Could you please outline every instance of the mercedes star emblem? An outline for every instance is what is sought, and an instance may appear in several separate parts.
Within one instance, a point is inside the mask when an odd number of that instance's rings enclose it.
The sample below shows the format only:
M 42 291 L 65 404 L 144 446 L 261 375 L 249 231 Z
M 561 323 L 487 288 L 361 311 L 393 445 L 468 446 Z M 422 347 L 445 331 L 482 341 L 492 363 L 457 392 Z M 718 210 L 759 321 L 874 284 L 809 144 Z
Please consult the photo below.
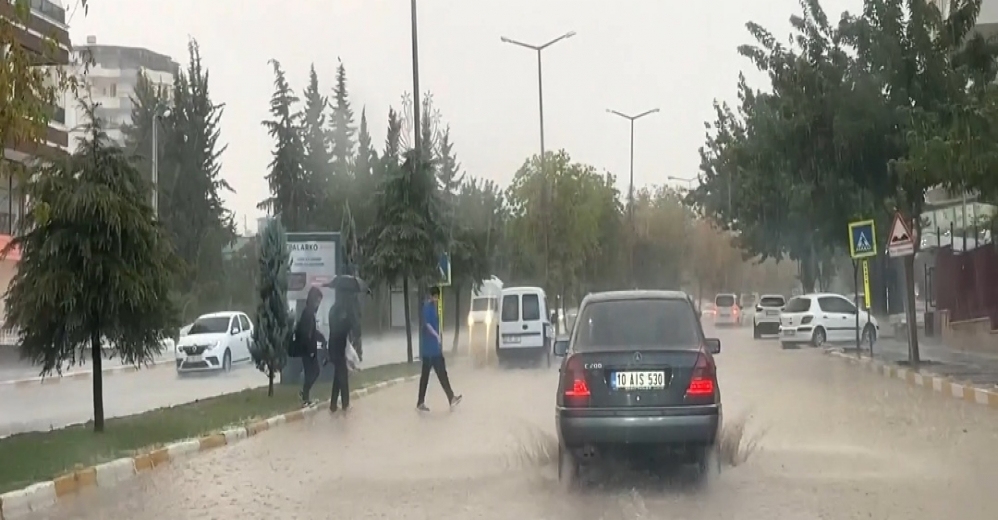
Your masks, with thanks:
M 642 359 L 642 355 L 640 352 L 636 352 L 634 356 L 634 361 L 636 362 L 640 362 Z

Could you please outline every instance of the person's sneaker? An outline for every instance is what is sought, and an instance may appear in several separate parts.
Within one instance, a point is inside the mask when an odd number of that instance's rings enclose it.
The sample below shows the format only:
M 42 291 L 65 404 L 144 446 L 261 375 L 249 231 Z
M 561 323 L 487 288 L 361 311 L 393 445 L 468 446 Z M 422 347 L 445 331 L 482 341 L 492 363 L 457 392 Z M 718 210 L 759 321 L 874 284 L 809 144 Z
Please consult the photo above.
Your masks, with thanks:
M 416 410 L 422 412 L 429 412 L 430 410 L 426 405 L 421 403 L 417 405 Z
M 450 401 L 450 405 L 452 408 L 456 406 L 462 401 L 463 397 L 462 395 L 455 395 Z

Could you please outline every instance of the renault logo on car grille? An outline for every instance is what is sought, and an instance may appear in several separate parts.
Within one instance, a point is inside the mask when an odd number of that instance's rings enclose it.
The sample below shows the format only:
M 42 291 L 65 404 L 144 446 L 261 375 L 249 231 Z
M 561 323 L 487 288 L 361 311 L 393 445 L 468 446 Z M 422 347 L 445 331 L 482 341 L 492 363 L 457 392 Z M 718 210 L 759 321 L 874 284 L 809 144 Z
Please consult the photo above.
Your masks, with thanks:
M 640 362 L 642 359 L 642 355 L 640 352 L 636 352 L 634 355 L 634 361 L 636 362 Z

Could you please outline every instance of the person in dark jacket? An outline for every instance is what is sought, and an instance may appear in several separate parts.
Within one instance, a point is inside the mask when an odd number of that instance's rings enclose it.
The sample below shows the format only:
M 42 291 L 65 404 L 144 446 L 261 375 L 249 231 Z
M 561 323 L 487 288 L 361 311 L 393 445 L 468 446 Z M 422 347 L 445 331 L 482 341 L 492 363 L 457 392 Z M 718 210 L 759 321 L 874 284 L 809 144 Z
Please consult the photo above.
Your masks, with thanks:
M 431 370 L 435 372 L 452 408 L 461 402 L 462 396 L 454 393 L 451 387 L 442 350 L 442 346 L 439 321 L 438 304 L 440 293 L 439 288 L 432 286 L 428 300 L 424 302 L 422 310 L 424 324 L 421 330 L 420 355 L 422 363 L 417 402 L 417 410 L 421 412 L 428 412 L 429 408 L 425 405 L 425 398 Z
M 347 265 L 344 275 L 338 276 L 326 286 L 335 290 L 335 300 L 328 313 L 329 333 L 329 362 L 333 364 L 334 369 L 330 411 L 336 412 L 340 401 L 345 412 L 349 407 L 349 369 L 346 356 L 348 342 L 354 346 L 359 359 L 363 361 L 363 351 L 361 339 L 361 310 L 360 295 L 364 292 L 362 280 L 352 275 L 353 269 Z
M 308 292 L 304 308 L 295 330 L 295 341 L 300 342 L 298 347 L 300 352 L 304 371 L 303 387 L 300 394 L 303 405 L 308 406 L 313 404 L 310 398 L 310 391 L 320 374 L 321 368 L 318 356 L 318 343 L 325 343 L 325 337 L 318 331 L 316 314 L 323 297 L 321 290 L 317 287 L 311 287 Z

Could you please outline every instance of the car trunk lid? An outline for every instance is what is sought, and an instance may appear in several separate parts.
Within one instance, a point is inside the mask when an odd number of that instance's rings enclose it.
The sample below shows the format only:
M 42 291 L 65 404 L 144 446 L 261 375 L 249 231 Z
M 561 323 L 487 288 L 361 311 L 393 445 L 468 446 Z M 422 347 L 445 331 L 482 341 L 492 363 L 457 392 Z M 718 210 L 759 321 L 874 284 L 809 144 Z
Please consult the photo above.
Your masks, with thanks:
M 590 407 L 649 407 L 687 405 L 685 396 L 700 352 L 699 348 L 681 349 L 657 349 L 649 347 L 645 349 L 594 351 L 576 354 L 576 362 L 582 365 L 588 387 L 591 393 Z

